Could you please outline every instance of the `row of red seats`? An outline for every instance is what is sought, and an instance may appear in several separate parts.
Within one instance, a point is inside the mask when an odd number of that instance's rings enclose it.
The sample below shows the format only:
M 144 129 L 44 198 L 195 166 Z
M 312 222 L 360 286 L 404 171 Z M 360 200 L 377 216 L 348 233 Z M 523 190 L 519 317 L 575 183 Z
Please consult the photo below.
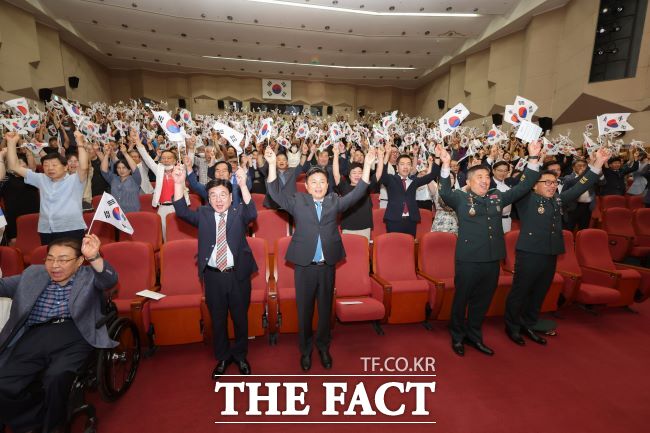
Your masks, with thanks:
M 633 257 L 645 260 L 650 253 L 650 208 L 639 208 L 632 210 L 622 207 L 612 207 L 603 209 L 602 214 L 602 221 L 601 228 L 607 232 L 609 240 L 609 250 L 614 260 L 620 261 L 627 257 Z

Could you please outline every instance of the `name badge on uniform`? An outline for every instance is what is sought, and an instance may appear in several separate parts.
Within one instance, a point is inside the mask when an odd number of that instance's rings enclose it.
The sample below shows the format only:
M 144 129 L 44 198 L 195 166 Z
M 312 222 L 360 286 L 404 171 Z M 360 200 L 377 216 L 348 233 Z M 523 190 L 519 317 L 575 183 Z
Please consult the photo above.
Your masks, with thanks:
M 496 207 L 497 212 L 500 212 L 501 210 L 500 206 L 498 204 Z

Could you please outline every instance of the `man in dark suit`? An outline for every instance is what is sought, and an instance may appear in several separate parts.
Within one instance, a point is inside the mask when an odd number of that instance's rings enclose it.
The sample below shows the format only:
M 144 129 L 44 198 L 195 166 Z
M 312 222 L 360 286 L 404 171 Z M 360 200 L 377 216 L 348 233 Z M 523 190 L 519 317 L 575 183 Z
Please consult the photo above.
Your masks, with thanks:
M 639 167 L 638 154 L 634 158 L 634 162 L 630 165 L 623 166 L 622 158 L 618 156 L 612 158 L 608 161 L 607 166 L 602 168 L 605 181 L 605 185 L 601 189 L 601 195 L 625 195 L 626 187 L 625 177 L 629 174 L 637 171 Z
M 295 167 L 289 167 L 287 155 L 284 153 L 280 153 L 276 156 L 277 176 L 280 182 L 280 189 L 283 194 L 291 196 L 296 193 L 296 181 L 297 175 L 303 172 L 303 167 L 305 163 L 307 155 L 307 145 L 305 144 L 302 149 L 300 164 Z M 267 179 L 269 171 L 268 166 L 265 162 L 263 155 L 258 155 L 258 168 L 263 177 Z M 272 199 L 267 190 L 263 205 L 265 208 L 276 209 L 280 209 L 280 206 Z
M 540 142 L 533 142 L 528 147 L 529 163 L 518 184 L 504 193 L 496 189 L 489 190 L 490 178 L 489 169 L 484 165 L 478 165 L 469 169 L 467 175 L 469 191 L 452 190 L 449 177 L 450 161 L 450 154 L 439 145 L 436 149 L 442 163 L 440 182 L 440 196 L 447 205 L 454 209 L 457 215 L 459 228 L 455 260 L 455 290 L 449 327 L 452 340 L 452 349 L 458 356 L 464 356 L 464 343 L 470 345 L 486 355 L 493 355 L 494 351 L 484 344 L 482 337 L 481 326 L 498 283 L 500 260 L 505 257 L 505 246 L 501 215 L 503 207 L 510 205 L 528 192 L 539 178 L 537 159 L 541 148 Z
M 228 180 L 231 184 L 233 197 L 233 201 L 237 204 L 242 203 L 242 192 L 240 191 L 239 184 L 235 177 L 231 164 L 225 161 L 219 161 L 214 166 L 214 178 L 217 179 Z M 199 182 L 196 174 L 192 169 L 191 162 L 186 158 L 187 179 L 191 190 L 200 196 L 204 201 L 208 201 L 208 196 L 207 187 Z M 249 170 L 246 176 L 246 180 L 245 184 L 249 192 L 252 186 L 253 172 Z M 247 157 L 242 157 L 243 159 Z
M 47 432 L 57 431 L 66 420 L 68 398 L 72 383 L 79 369 L 84 365 L 94 348 L 111 348 L 117 345 L 109 337 L 105 325 L 97 329 L 96 324 L 102 319 L 101 306 L 105 299 L 105 291 L 117 284 L 117 273 L 99 254 L 100 242 L 96 235 L 86 235 L 82 243 L 77 239 L 61 238 L 49 243 L 45 265 L 31 265 L 20 275 L 0 279 L 0 297 L 8 297 L 13 300 L 9 319 L 0 333 L 0 429 L 3 424 L 9 425 L 14 432 L 26 432 L 32 430 Z M 41 385 L 41 392 L 34 393 L 32 384 L 36 381 Z M 91 266 L 81 266 L 86 260 Z
M 218 361 L 213 373 L 214 380 L 224 373 L 232 361 L 237 363 L 241 374 L 251 374 L 251 368 L 246 358 L 248 346 L 248 322 L 247 317 L 251 293 L 251 275 L 258 270 L 250 247 L 245 239 L 249 223 L 256 218 L 257 212 L 247 185 L 247 176 L 242 167 L 237 170 L 236 177 L 242 199 L 241 204 L 233 201 L 232 185 L 229 180 L 217 179 L 210 181 L 206 186 L 208 205 L 202 206 L 196 211 L 189 210 L 182 194 L 185 186 L 185 170 L 179 165 L 173 171 L 175 187 L 173 203 L 177 216 L 199 228 L 198 239 L 198 271 L 204 282 L 206 301 L 211 316 L 215 357 Z M 228 312 L 232 318 L 235 334 L 234 344 L 229 346 L 227 331 Z
M 371 166 L 377 156 L 375 150 L 371 148 L 366 156 L 363 169 L 362 178 L 351 192 L 342 197 L 328 191 L 327 173 L 321 167 L 314 167 L 307 172 L 306 181 L 307 193 L 296 193 L 290 196 L 281 193 L 276 170 L 276 156 L 272 149 L 267 148 L 265 154 L 269 169 L 267 180 L 267 189 L 273 200 L 293 216 L 296 227 L 286 254 L 285 259 L 295 265 L 294 273 L 298 314 L 298 333 L 302 369 L 306 371 L 311 368 L 311 354 L 314 341 L 312 334 L 312 324 L 315 301 L 318 305 L 318 323 L 315 341 L 323 367 L 329 369 L 332 365 L 332 358 L 329 351 L 331 337 L 330 328 L 330 320 L 333 298 L 335 265 L 346 256 L 337 224 L 337 216 L 364 197 L 368 186 Z
M 563 203 L 564 207 L 563 223 L 566 230 L 572 231 L 576 229 L 580 230 L 588 228 L 591 220 L 591 216 L 596 204 L 596 186 L 592 185 L 575 200 L 567 203 Z M 584 158 L 575 158 L 573 161 L 573 172 L 562 178 L 563 190 L 567 191 L 578 183 L 589 166 L 587 162 Z M 599 180 L 596 184 L 605 183 Z
M 387 207 L 384 216 L 387 232 L 399 232 L 409 234 L 415 237 L 417 224 L 421 219 L 419 210 L 416 199 L 416 191 L 420 186 L 425 185 L 438 177 L 440 172 L 439 166 L 431 163 L 428 168 L 428 173 L 424 176 L 411 175 L 412 165 L 413 163 L 409 155 L 403 154 L 398 157 L 397 162 L 397 172 L 389 175 L 387 166 L 385 166 L 380 179 L 380 183 L 386 187 L 388 200 Z
M 608 160 L 609 152 L 605 149 L 599 149 L 593 166 L 581 176 L 576 185 L 560 193 L 557 192 L 558 180 L 557 172 L 543 171 L 533 190 L 516 203 L 521 222 L 521 228 L 516 247 L 516 260 L 513 284 L 507 299 L 505 317 L 506 333 L 511 340 L 520 346 L 525 344 L 522 335 L 539 344 L 546 344 L 546 340 L 535 333 L 533 329 L 538 320 L 539 312 L 547 292 L 553 280 L 558 255 L 564 253 L 564 240 L 562 232 L 562 209 L 564 204 L 574 201 L 598 181 L 602 165 Z

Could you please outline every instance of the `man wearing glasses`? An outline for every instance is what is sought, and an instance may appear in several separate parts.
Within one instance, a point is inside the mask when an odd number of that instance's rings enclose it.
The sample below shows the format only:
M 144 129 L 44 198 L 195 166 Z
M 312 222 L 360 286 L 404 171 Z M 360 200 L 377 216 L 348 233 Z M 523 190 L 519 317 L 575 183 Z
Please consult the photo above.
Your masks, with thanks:
M 99 254 L 100 242 L 96 235 L 86 235 L 82 241 L 72 238 L 60 238 L 49 243 L 45 265 L 31 265 L 20 275 L 0 279 L 0 297 L 7 297 L 13 300 L 10 318 L 0 333 L 0 431 L 3 424 L 7 424 L 16 433 L 34 431 L 55 432 L 66 419 L 68 395 L 77 371 L 81 368 L 94 348 L 110 348 L 116 345 L 109 337 L 105 325 L 97 330 L 95 324 L 102 318 L 101 305 L 104 300 L 104 291 L 113 287 L 118 281 L 116 272 Z M 42 388 L 36 392 L 32 385 L 37 380 Z M 85 260 L 91 266 L 82 266 Z
M 495 163 L 492 167 L 492 172 L 493 176 L 490 188 L 495 188 L 503 193 L 511 189 L 514 185 L 513 179 L 509 177 L 511 165 L 506 161 L 501 160 Z M 510 217 L 512 205 L 503 206 L 502 213 L 502 220 L 503 232 L 506 233 L 510 231 L 512 222 L 511 215 Z
M 610 155 L 609 150 L 601 149 L 596 153 L 595 162 L 572 187 L 558 194 L 558 177 L 554 171 L 544 170 L 532 191 L 515 204 L 521 220 L 521 227 L 516 249 L 515 271 L 512 288 L 507 298 L 505 315 L 506 333 L 513 342 L 523 346 L 525 342 L 522 335 L 539 344 L 546 345 L 546 340 L 534 332 L 533 328 L 537 321 L 540 309 L 555 274 L 557 255 L 564 253 L 564 241 L 562 231 L 562 209 L 565 204 L 576 200 L 599 179 L 602 167 Z

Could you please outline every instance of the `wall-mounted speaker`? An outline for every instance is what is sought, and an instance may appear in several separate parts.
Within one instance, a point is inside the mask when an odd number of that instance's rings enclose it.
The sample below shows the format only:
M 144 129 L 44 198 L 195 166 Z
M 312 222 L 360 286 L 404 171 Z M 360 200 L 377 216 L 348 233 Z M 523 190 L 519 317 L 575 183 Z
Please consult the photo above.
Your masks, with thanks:
M 539 125 L 542 129 L 544 132 L 552 130 L 553 122 L 552 118 L 548 117 L 540 117 L 538 120 Z
M 358 111 L 359 116 L 361 117 L 365 116 L 365 108 L 359 108 Z
M 439 110 L 440 109 L 441 110 L 445 108 L 445 100 L 441 99 L 440 98 L 437 102 Z
M 327 113 L 328 115 L 332 115 L 333 113 L 333 106 L 328 106 L 327 109 Z
M 495 126 L 499 126 L 502 125 L 503 121 L 503 115 L 499 113 L 495 113 L 493 114 L 492 115 L 492 121 Z
M 71 76 L 68 78 L 69 86 L 70 88 L 74 89 L 78 88 L 79 84 L 79 77 L 75 76 Z
M 217 103 L 218 109 L 223 110 L 225 109 L 225 105 L 223 100 L 218 100 Z
M 178 103 L 179 108 L 185 109 L 186 107 L 187 109 L 186 100 L 182 98 L 181 98 L 179 98 Z
M 44 102 L 49 102 L 51 99 L 53 91 L 49 88 L 43 88 L 39 89 L 39 99 Z

